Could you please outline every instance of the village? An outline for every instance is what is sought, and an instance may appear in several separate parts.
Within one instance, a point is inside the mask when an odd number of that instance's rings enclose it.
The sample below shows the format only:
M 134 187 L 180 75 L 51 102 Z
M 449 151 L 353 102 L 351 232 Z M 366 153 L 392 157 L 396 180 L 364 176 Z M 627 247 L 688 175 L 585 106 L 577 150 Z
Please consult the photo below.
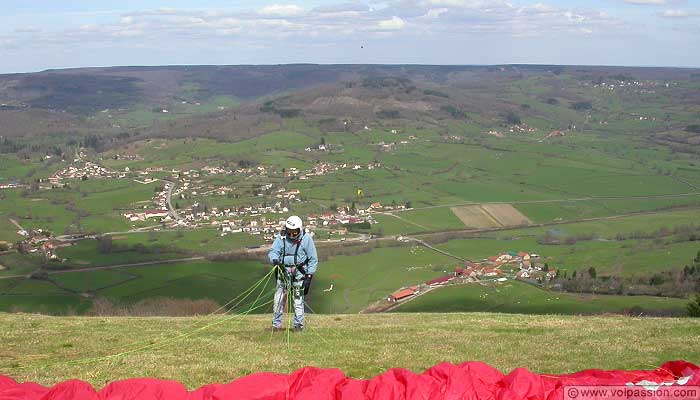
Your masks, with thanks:
M 288 213 L 293 204 L 303 203 L 300 189 L 289 189 L 270 183 L 263 183 L 255 186 L 251 194 L 260 200 L 254 204 L 249 204 L 234 206 L 208 206 L 200 202 L 201 198 L 209 196 L 227 196 L 233 198 L 240 198 L 239 188 L 232 186 L 218 186 L 205 183 L 201 176 L 222 174 L 243 176 L 247 178 L 255 176 L 268 177 L 275 173 L 264 166 L 229 170 L 219 167 L 204 166 L 201 170 L 169 170 L 172 181 L 166 181 L 161 190 L 155 193 L 151 200 L 150 207 L 144 205 L 143 209 L 125 212 L 122 215 L 131 222 L 144 222 L 150 220 L 173 227 L 190 228 L 215 227 L 221 230 L 221 236 L 237 233 L 247 233 L 253 235 L 264 235 L 263 240 L 272 241 L 275 233 L 279 228 L 279 219 L 272 215 Z M 376 223 L 369 213 L 382 207 L 379 203 L 375 203 L 365 210 L 351 210 L 347 207 L 320 215 L 310 214 L 306 225 L 312 228 L 316 226 L 330 226 L 363 223 Z M 372 163 L 366 165 L 318 163 L 308 170 L 302 170 L 292 167 L 283 171 L 285 178 L 305 180 L 312 176 L 320 176 L 344 169 L 358 170 L 379 168 L 382 164 Z M 179 201 L 187 202 L 196 198 L 200 200 L 194 200 L 184 207 L 179 207 Z M 334 232 L 344 235 L 348 229 L 338 229 Z
M 83 159 L 85 155 L 81 151 L 70 165 L 57 171 L 48 178 L 39 182 L 41 190 L 65 188 L 71 180 L 85 181 L 93 179 L 128 179 L 139 185 L 159 184 L 150 200 L 140 202 L 145 204 L 131 211 L 124 211 L 120 214 L 131 223 L 134 230 L 159 230 L 164 227 L 180 229 L 218 229 L 221 236 L 239 233 L 261 236 L 264 241 L 271 242 L 284 219 L 283 214 L 288 213 L 293 205 L 302 203 L 300 189 L 290 189 L 271 183 L 252 184 L 246 183 L 242 189 L 233 185 L 212 184 L 208 178 L 218 175 L 234 176 L 242 179 L 284 177 L 287 181 L 304 180 L 314 176 L 321 176 L 345 169 L 356 170 L 381 168 L 381 163 L 357 164 L 333 164 L 321 162 L 306 170 L 294 168 L 283 169 L 280 174 L 274 167 L 259 166 L 231 169 L 218 166 L 205 166 L 200 169 L 168 169 L 153 167 L 138 171 L 126 167 L 122 170 L 116 171 Z M 339 236 L 343 240 L 348 231 L 347 225 L 364 223 L 377 224 L 370 214 L 385 208 L 375 202 L 365 209 L 353 209 L 341 207 L 333 211 L 305 216 L 307 230 L 312 236 L 315 229 L 320 228 Z M 62 261 L 54 251 L 62 242 L 47 230 L 37 229 L 29 231 L 20 228 L 17 233 L 25 238 L 18 246 L 20 251 L 30 253 L 41 252 L 47 261 Z M 232 199 L 232 206 L 207 205 L 205 199 L 222 196 L 226 198 L 215 201 L 220 204 Z M 3 184 L 2 188 L 18 188 L 24 185 L 11 183 Z M 234 200 L 249 198 L 244 204 L 233 205 Z
M 510 251 L 477 262 L 467 261 L 462 265 L 455 268 L 453 272 L 443 276 L 421 283 L 402 288 L 387 296 L 383 309 L 393 308 L 397 303 L 408 301 L 430 291 L 445 286 L 471 283 L 484 284 L 488 282 L 494 282 L 498 284 L 514 279 L 534 284 L 542 284 L 550 281 L 557 276 L 557 270 L 549 268 L 548 264 L 539 262 L 541 256 L 535 253 L 521 252 L 514 252 Z

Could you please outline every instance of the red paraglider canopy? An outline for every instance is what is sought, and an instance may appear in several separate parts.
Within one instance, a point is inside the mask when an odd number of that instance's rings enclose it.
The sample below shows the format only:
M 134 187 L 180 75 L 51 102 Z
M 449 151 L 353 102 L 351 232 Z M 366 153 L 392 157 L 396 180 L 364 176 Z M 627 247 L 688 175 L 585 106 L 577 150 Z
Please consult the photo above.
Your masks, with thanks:
M 211 384 L 190 392 L 180 382 L 151 379 L 130 379 L 111 383 L 98 392 L 87 382 L 76 380 L 65 381 L 49 388 L 33 383 L 18 383 L 11 378 L 0 375 L 0 400 L 204 400 L 329 400 L 342 399 L 346 400 L 441 399 L 450 400 L 473 399 L 504 400 L 565 399 L 563 387 L 574 385 L 628 385 L 653 382 L 657 384 L 681 385 L 686 389 L 699 389 L 682 399 L 700 399 L 700 367 L 685 361 L 671 361 L 654 370 L 640 371 L 621 371 L 587 370 L 567 375 L 552 375 L 536 374 L 522 368 L 516 369 L 506 375 L 482 362 L 469 362 L 458 365 L 443 363 L 435 366 L 419 375 L 403 369 L 393 369 L 368 380 L 359 380 L 346 377 L 342 371 L 335 369 L 302 368 L 290 374 L 258 373 L 243 377 L 227 384 Z

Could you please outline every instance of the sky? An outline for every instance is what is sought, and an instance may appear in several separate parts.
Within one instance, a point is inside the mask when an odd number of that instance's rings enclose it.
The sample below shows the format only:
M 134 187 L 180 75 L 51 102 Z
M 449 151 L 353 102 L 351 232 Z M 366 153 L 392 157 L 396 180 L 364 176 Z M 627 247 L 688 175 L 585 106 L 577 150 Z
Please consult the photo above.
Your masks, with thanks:
M 700 67 L 700 0 L 307 0 L 271 1 L 193 0 L 2 0 L 0 17 L 0 73 L 29 72 L 59 68 L 128 65 L 204 65 L 315 63 L 326 64 L 423 64 L 476 65 L 521 63 L 542 64 Z

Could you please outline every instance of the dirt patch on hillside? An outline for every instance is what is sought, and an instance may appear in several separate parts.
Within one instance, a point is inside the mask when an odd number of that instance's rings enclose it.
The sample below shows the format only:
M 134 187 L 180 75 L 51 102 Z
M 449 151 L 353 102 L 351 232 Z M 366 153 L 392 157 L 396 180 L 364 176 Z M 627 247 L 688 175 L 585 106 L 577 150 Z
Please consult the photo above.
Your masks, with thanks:
M 485 205 L 474 205 L 458 207 L 452 207 L 451 211 L 463 222 L 466 227 L 475 228 L 488 228 L 527 225 L 532 224 L 529 219 L 510 204 L 487 204 Z
M 466 227 L 475 228 L 489 228 L 502 226 L 496 220 L 483 211 L 480 205 L 472 205 L 474 206 L 452 207 L 451 210 L 463 223 Z
M 488 204 L 481 206 L 485 211 L 499 222 L 503 226 L 509 226 L 528 225 L 533 222 L 510 204 Z

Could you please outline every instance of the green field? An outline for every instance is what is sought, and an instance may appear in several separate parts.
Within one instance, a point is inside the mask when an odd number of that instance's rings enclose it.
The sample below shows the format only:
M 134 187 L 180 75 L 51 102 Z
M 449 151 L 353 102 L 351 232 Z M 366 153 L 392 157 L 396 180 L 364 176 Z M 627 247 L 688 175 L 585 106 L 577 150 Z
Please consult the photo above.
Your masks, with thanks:
M 120 284 L 132 279 L 136 279 L 137 276 L 120 271 L 108 270 L 97 270 L 93 271 L 86 271 L 78 273 L 57 274 L 51 277 L 51 280 L 61 287 L 71 291 L 81 293 L 91 291 L 93 292 L 104 288 Z
M 643 296 L 580 295 L 543 290 L 526 283 L 510 280 L 502 283 L 466 284 L 436 289 L 404 304 L 395 309 L 396 312 L 429 312 L 433 310 L 441 310 L 447 312 L 467 312 L 482 311 L 504 313 L 533 314 L 593 314 L 631 312 L 642 315 L 645 311 L 666 311 L 677 314 L 684 315 L 688 301 L 681 299 Z

